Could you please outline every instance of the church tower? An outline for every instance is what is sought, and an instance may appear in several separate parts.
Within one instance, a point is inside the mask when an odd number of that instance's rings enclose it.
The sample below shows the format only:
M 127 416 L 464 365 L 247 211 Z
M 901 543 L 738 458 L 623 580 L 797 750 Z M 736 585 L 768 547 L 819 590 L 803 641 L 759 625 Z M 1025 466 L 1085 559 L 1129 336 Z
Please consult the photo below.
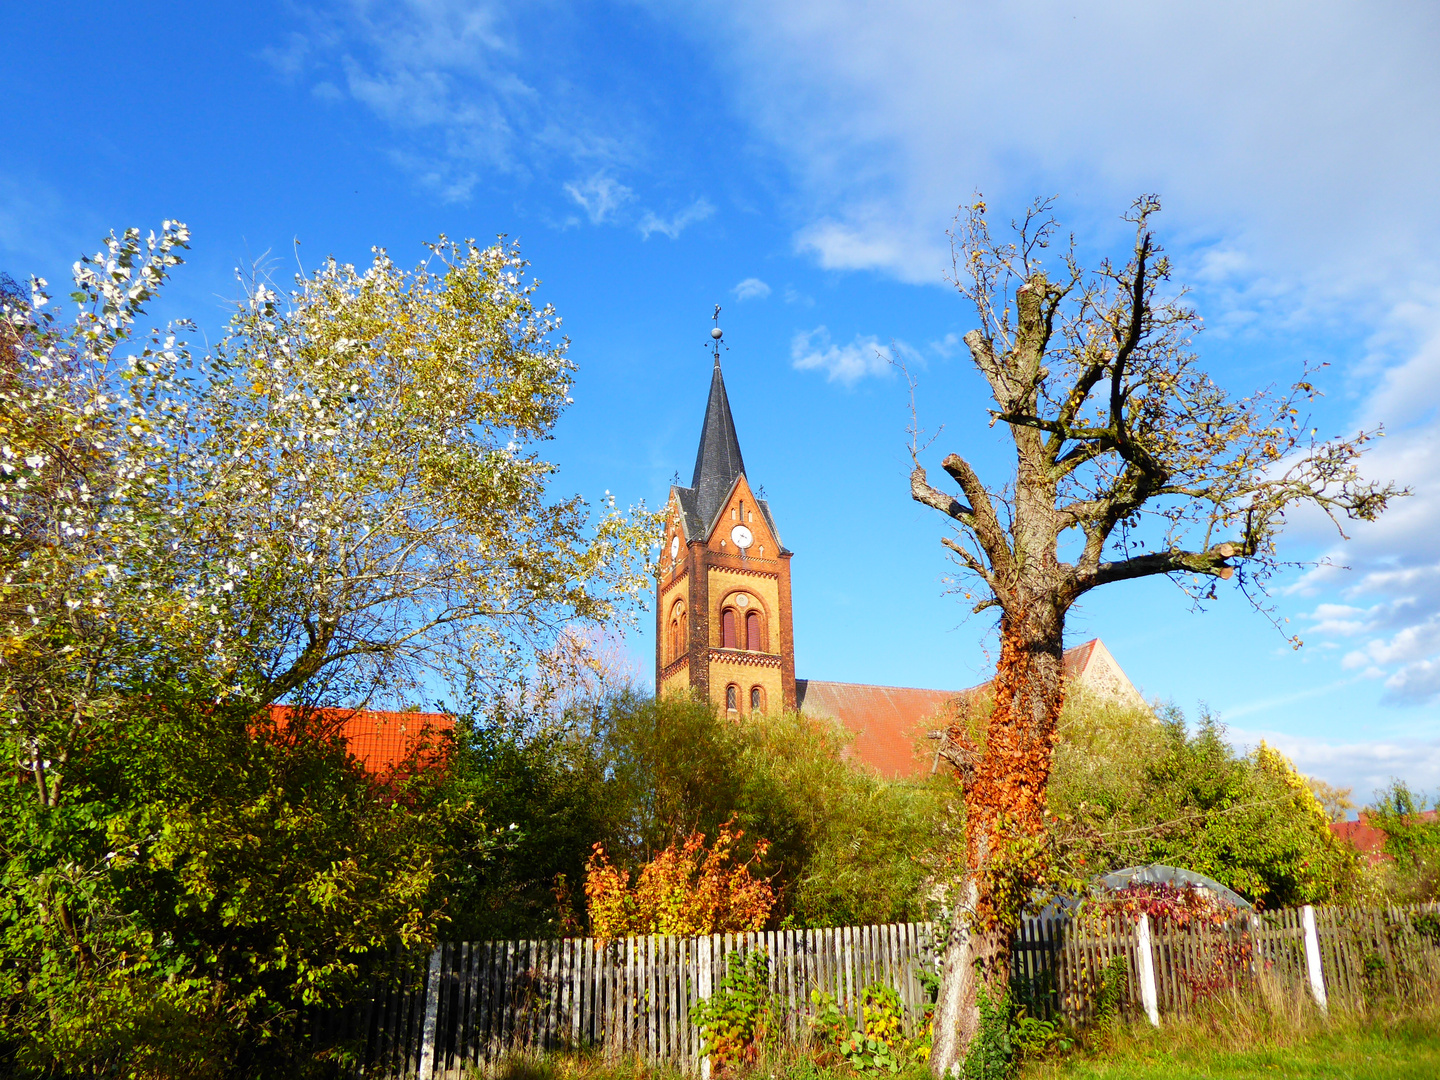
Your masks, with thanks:
M 671 486 L 657 587 L 656 682 L 657 694 L 695 694 L 724 708 L 731 715 L 779 713 L 796 707 L 790 572 L 791 552 L 783 547 L 767 502 L 755 496 L 747 479 L 719 361 L 719 327 L 712 331 L 716 344 L 711 383 L 691 487 Z

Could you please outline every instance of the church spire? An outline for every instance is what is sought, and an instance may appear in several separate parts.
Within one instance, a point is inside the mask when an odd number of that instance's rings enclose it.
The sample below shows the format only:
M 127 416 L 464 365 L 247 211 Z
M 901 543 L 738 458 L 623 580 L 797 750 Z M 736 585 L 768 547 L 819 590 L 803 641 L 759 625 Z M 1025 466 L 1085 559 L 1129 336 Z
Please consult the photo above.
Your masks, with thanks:
M 720 362 L 721 342 L 717 304 L 715 325 L 710 332 L 714 364 L 691 487 L 681 487 L 678 474 L 670 490 L 663 543 L 656 570 L 656 694 L 681 693 L 712 702 L 730 717 L 774 715 L 796 706 L 790 576 L 791 552 L 784 547 L 763 492 L 749 485 Z
M 718 325 L 719 305 L 715 312 L 717 325 L 711 332 L 714 343 L 714 364 L 708 401 L 702 428 L 691 488 L 695 492 L 696 510 L 704 527 L 708 527 L 728 494 L 736 478 L 744 472 L 744 464 L 725 387 L 719 358 L 721 331 Z

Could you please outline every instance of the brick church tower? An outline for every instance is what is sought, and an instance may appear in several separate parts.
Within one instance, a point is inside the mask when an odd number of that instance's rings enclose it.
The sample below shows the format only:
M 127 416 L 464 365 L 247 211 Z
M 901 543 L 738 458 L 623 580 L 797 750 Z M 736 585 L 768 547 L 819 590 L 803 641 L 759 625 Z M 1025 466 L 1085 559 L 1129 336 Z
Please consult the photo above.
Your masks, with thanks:
M 767 502 L 755 496 L 748 482 L 720 367 L 717 330 L 712 378 L 691 487 L 671 486 L 657 588 L 656 682 L 657 694 L 697 694 L 738 715 L 774 713 L 796 707 L 789 551 L 783 547 Z

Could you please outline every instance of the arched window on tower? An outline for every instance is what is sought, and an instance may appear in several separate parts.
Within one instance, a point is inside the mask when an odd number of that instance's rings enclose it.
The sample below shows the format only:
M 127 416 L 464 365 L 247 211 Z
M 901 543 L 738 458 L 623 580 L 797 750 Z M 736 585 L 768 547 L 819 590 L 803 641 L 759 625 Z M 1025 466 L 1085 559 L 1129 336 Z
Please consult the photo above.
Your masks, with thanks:
M 758 686 L 753 686 L 750 692 L 750 710 L 752 714 L 764 713 L 764 697 L 762 688 Z
M 728 711 L 736 711 L 738 708 L 738 687 L 734 684 L 729 684 L 726 689 L 726 707 Z
M 669 629 L 669 661 L 676 660 L 686 649 L 686 620 L 685 605 L 683 601 L 677 601 L 672 607 L 672 614 Z
M 728 649 L 738 649 L 736 611 L 732 608 L 726 608 L 722 614 L 722 636 L 721 647 Z
M 746 615 L 745 621 L 746 625 L 746 649 L 750 651 L 763 651 L 763 645 L 760 614 L 752 609 Z

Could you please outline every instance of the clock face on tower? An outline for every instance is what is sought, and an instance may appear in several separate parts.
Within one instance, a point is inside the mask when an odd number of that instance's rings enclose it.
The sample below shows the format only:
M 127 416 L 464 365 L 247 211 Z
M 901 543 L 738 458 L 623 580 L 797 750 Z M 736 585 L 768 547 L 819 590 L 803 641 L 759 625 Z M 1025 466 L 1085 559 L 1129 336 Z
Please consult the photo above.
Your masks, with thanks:
M 753 537 L 751 531 L 744 525 L 736 525 L 731 532 L 731 539 L 733 543 L 743 551 L 753 544 Z

